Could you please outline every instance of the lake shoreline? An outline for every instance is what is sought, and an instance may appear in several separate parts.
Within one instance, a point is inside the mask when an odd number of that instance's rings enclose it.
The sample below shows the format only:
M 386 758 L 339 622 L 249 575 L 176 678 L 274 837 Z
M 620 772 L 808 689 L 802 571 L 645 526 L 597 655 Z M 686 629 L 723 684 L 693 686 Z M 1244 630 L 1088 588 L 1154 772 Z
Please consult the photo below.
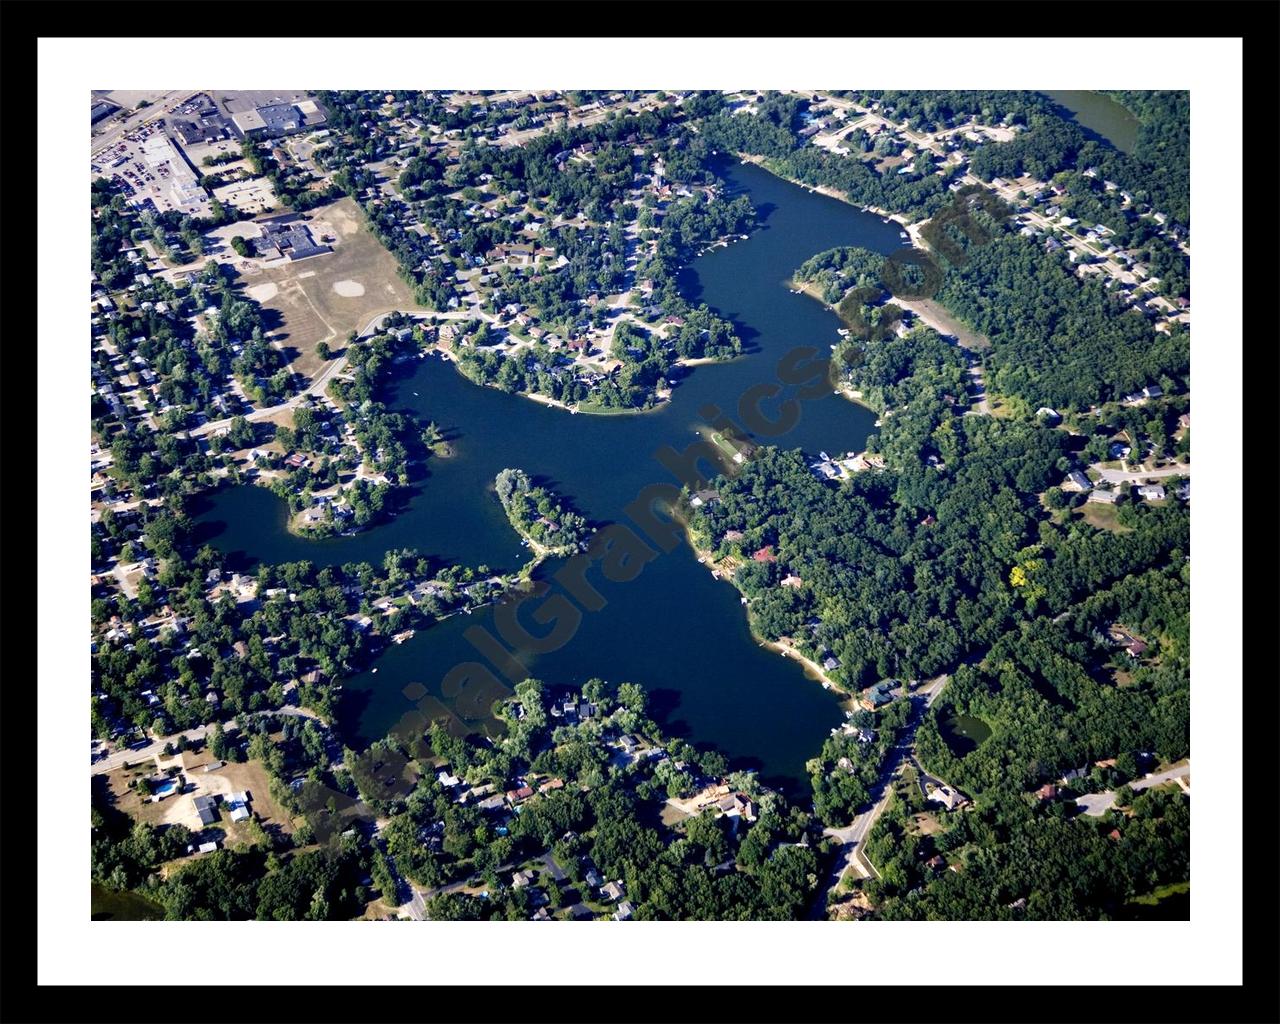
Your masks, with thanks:
M 495 384 L 475 381 L 462 372 L 459 359 L 451 349 L 436 346 L 433 350 L 439 353 L 442 359 L 453 364 L 455 371 L 470 383 L 526 398 L 539 404 L 568 412 L 572 415 L 581 414 L 591 416 L 618 416 L 641 415 L 662 411 L 671 403 L 675 389 L 668 389 L 665 396 L 657 399 L 652 406 L 642 408 L 632 407 L 605 407 L 594 405 L 589 402 L 579 402 L 572 405 L 538 392 L 524 391 L 505 392 Z M 739 356 L 735 355 L 727 359 L 719 357 L 677 358 L 671 365 L 689 368 L 730 362 Z
M 806 677 L 821 684 L 826 689 L 845 699 L 852 699 L 854 694 L 828 676 L 819 664 L 795 647 L 761 636 L 754 626 L 748 610 L 746 614 L 749 633 L 758 645 L 794 660 L 804 669 Z M 728 582 L 742 599 L 746 597 L 733 581 L 733 569 L 725 566 L 722 560 L 717 562 L 711 549 L 699 547 L 687 519 L 681 515 L 676 515 L 682 525 L 687 543 L 697 558 L 698 563 L 707 568 L 717 580 Z M 747 607 L 745 600 L 742 607 Z
M 685 452 L 707 432 L 706 408 L 736 409 L 743 393 L 778 378 L 775 362 L 804 337 L 836 341 L 841 322 L 822 305 L 801 301 L 781 290 L 784 278 L 812 254 L 851 244 L 887 254 L 898 248 L 899 228 L 847 204 L 834 204 L 757 167 L 732 167 L 723 173 L 759 207 L 769 206 L 768 230 L 750 236 L 755 245 L 728 245 L 685 267 L 679 288 L 686 300 L 730 316 L 748 351 L 731 359 L 690 359 L 663 416 L 603 415 L 586 423 L 542 412 L 553 403 L 494 387 L 481 388 L 457 367 L 461 346 L 437 359 L 425 348 L 389 378 L 379 398 L 391 409 L 440 424 L 457 457 L 435 461 L 403 514 L 358 537 L 311 544 L 284 532 L 275 500 L 249 487 L 201 514 L 200 526 L 218 550 L 274 564 L 306 559 L 317 565 L 380 564 L 387 550 L 411 548 L 443 565 L 488 566 L 518 587 L 500 598 L 498 585 L 454 598 L 488 605 L 520 599 L 519 575 L 554 584 L 561 562 L 523 545 L 493 497 L 494 473 L 522 465 L 597 522 L 624 522 L 630 503 L 670 472 L 655 452 Z M 587 578 L 606 598 L 607 608 L 583 617 L 572 642 L 530 656 L 529 673 L 561 686 L 595 677 L 631 681 L 652 689 L 692 743 L 707 743 L 807 799 L 809 778 L 804 767 L 840 720 L 844 687 L 825 689 L 803 683 L 773 641 L 743 620 L 739 594 L 715 589 L 690 548 L 654 563 L 636 581 L 605 589 L 596 568 Z M 470 616 L 454 607 L 434 621 L 425 616 L 415 639 L 387 645 L 377 674 L 357 672 L 342 681 L 360 697 L 343 706 L 341 732 L 373 740 L 404 716 L 403 687 L 417 681 L 468 727 L 479 727 L 474 706 L 454 706 L 457 695 L 440 687 L 446 669 L 477 660 L 476 628 L 495 630 L 492 607 L 472 607 Z M 812 451 L 863 447 L 876 414 L 853 400 L 829 392 L 806 406 L 804 419 L 782 443 Z M 823 682 L 826 674 L 788 652 L 808 681 Z M 406 600 L 395 586 L 389 595 L 401 606 Z M 810 663 L 818 651 L 804 647 Z

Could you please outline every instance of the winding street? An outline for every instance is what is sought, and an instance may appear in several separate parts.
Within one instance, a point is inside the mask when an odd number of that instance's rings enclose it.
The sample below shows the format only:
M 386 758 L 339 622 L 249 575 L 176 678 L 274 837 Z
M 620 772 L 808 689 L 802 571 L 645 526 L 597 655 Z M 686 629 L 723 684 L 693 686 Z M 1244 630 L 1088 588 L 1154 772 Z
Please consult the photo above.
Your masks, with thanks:
M 886 808 L 892 795 L 891 780 L 898 772 L 905 758 L 912 756 L 914 734 L 925 714 L 943 690 L 951 677 L 943 674 L 909 697 L 913 705 L 912 715 L 899 742 L 887 755 L 882 772 L 872 793 L 874 803 L 870 808 L 857 814 L 849 826 L 840 829 L 826 828 L 823 834 L 836 840 L 842 847 L 835 859 L 827 885 L 821 892 L 813 910 L 813 917 L 824 918 L 827 895 L 837 890 L 849 870 L 853 869 L 862 877 L 869 877 L 875 870 L 861 850 L 867 836 Z

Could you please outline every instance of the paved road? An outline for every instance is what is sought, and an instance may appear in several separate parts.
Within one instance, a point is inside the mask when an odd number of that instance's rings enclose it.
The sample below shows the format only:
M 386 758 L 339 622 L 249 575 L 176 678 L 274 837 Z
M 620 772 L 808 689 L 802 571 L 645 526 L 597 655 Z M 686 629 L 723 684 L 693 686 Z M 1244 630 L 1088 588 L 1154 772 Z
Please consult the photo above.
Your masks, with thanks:
M 413 895 L 410 901 L 399 909 L 404 913 L 408 913 L 413 920 L 429 920 L 426 916 L 426 900 L 442 895 L 456 892 L 471 887 L 467 877 L 452 883 L 421 891 L 409 882 Z M 516 865 L 513 861 L 499 866 L 495 871 L 499 874 L 512 870 Z
M 1182 464 L 1176 464 L 1172 466 L 1157 469 L 1132 471 L 1100 468 L 1098 471 L 1102 479 L 1110 483 L 1137 483 L 1149 479 L 1173 476 L 1191 476 L 1191 466 Z
M 254 410 L 243 415 L 245 419 L 251 422 L 263 420 L 289 409 L 295 408 L 311 396 L 323 396 L 325 388 L 331 379 L 342 372 L 348 360 L 348 353 L 344 352 L 340 357 L 331 360 L 306 390 L 275 406 Z M 207 422 L 188 431 L 189 437 L 199 437 L 224 427 L 228 427 L 234 417 L 228 417 L 220 420 Z M 384 321 L 396 311 L 389 311 L 374 317 L 359 334 L 358 338 L 363 340 L 373 336 Z
M 105 774 L 115 770 L 127 762 L 136 763 L 151 759 L 157 754 L 162 753 L 165 743 L 176 742 L 179 736 L 184 736 L 190 741 L 202 740 L 211 725 L 207 724 L 155 740 L 145 746 L 135 749 L 126 747 L 117 749 L 106 757 L 93 763 L 91 767 L 91 775 Z M 311 718 L 324 724 L 319 715 L 308 709 L 297 707 L 284 707 L 284 708 L 250 713 L 249 717 L 272 715 Z M 232 719 L 224 724 L 224 729 L 232 729 L 236 727 L 236 720 Z
M 867 836 L 886 808 L 892 794 L 891 780 L 898 772 L 905 758 L 911 755 L 915 731 L 924 715 L 944 689 L 950 677 L 944 674 L 910 696 L 914 706 L 912 716 L 907 725 L 905 734 L 885 759 L 884 769 L 872 792 L 875 801 L 870 808 L 858 814 L 850 825 L 841 829 L 824 829 L 824 834 L 836 840 L 842 847 L 836 857 L 826 889 L 821 892 L 814 909 L 814 917 L 825 917 L 826 893 L 836 891 L 849 870 L 854 870 L 862 877 L 869 877 L 875 870 L 862 852 L 862 846 Z
M 411 920 L 422 921 L 426 919 L 426 904 L 422 892 L 410 885 L 412 897 L 408 902 L 399 908 L 402 915 L 407 915 Z
M 629 103 L 612 104 L 602 109 L 595 109 L 582 115 L 570 110 L 567 123 L 562 112 L 551 115 L 545 123 L 522 131 L 508 133 L 499 137 L 496 141 L 497 146 L 509 148 L 523 145 L 529 141 L 542 135 L 561 130 L 566 125 L 571 128 L 593 125 L 604 120 L 615 111 L 621 116 L 639 112 L 645 109 L 660 107 L 664 104 L 653 97 L 641 97 Z
M 547 852 L 542 855 L 539 859 L 544 864 L 554 880 L 558 883 L 565 881 L 567 877 L 565 873 L 559 866 L 554 859 L 551 853 Z
M 1174 767 L 1163 772 L 1150 774 L 1129 784 L 1131 789 L 1136 792 L 1188 776 L 1190 772 L 1189 759 L 1186 764 Z M 1087 794 L 1076 799 L 1076 804 L 1083 809 L 1083 813 L 1090 816 L 1100 817 L 1114 806 L 1115 791 L 1106 791 L 1101 793 Z
M 243 414 L 245 419 L 250 422 L 261 421 L 289 409 L 296 407 L 312 396 L 323 396 L 328 383 L 345 368 L 349 356 L 345 351 L 342 356 L 332 360 L 306 390 L 275 406 L 259 409 Z M 497 318 L 480 310 L 461 311 L 439 312 L 405 311 L 405 315 L 424 320 L 431 318 L 446 320 L 465 319 L 481 319 L 492 322 Z M 187 431 L 189 437 L 200 437 L 224 427 L 229 427 L 233 417 L 228 417 L 220 420 L 207 422 Z M 382 323 L 398 311 L 388 311 L 375 316 L 358 335 L 358 340 L 366 340 L 376 334 Z
M 196 95 L 205 90 L 194 92 L 188 91 L 167 93 L 157 102 L 115 121 L 100 135 L 93 138 L 91 144 L 91 154 L 95 154 L 119 141 L 126 134 L 144 126 L 147 122 L 164 117 Z

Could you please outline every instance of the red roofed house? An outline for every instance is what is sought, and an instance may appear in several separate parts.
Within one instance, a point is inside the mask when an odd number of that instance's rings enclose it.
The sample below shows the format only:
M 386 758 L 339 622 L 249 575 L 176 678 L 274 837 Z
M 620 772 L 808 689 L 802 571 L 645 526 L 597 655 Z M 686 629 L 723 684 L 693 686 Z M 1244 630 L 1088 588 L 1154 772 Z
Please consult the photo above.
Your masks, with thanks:
M 1051 783 L 1047 783 L 1034 793 L 1039 800 L 1049 800 L 1054 799 L 1057 795 L 1057 787 Z
M 756 551 L 752 556 L 752 559 L 757 562 L 764 563 L 772 563 L 778 560 L 773 552 L 772 545 L 767 545 Z

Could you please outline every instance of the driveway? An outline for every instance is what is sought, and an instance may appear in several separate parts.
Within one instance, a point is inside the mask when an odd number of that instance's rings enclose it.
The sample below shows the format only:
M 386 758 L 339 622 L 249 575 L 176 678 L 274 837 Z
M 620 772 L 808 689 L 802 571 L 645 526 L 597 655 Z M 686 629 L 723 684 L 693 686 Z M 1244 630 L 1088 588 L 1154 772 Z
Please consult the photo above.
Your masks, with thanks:
M 1190 772 L 1190 762 L 1158 773 L 1150 774 L 1129 784 L 1131 789 L 1137 792 L 1188 776 Z M 1083 795 L 1075 800 L 1076 805 L 1082 808 L 1084 815 L 1099 817 L 1114 807 L 1115 791 L 1106 791 L 1101 793 Z

